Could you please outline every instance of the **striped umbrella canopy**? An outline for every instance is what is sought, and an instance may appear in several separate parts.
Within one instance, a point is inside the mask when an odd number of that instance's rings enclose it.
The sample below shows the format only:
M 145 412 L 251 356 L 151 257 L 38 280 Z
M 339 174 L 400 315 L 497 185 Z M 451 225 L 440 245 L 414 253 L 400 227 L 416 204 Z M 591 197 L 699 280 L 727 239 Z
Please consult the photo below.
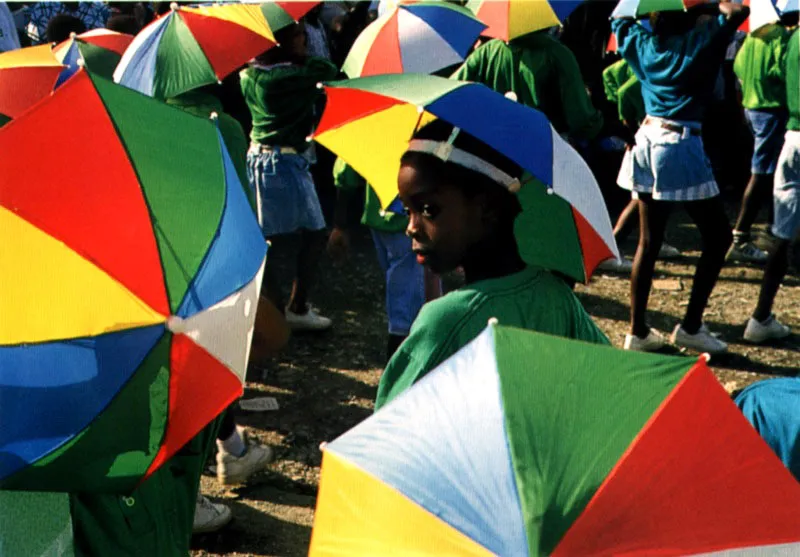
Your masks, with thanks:
M 66 68 L 54 55 L 50 45 L 40 45 L 0 53 L 0 120 L 7 121 L 16 117 L 34 104 L 48 95 L 52 92 L 61 73 Z
M 160 98 L 169 98 L 198 87 L 219 81 L 254 57 L 276 45 L 275 32 L 296 22 L 319 2 L 293 1 L 274 1 L 261 4 L 216 4 L 194 8 L 172 5 L 171 11 L 147 26 L 139 33 L 124 54 L 114 74 L 114 81 L 148 95 Z
M 431 73 L 462 62 L 486 25 L 477 20 L 469 10 L 456 5 L 440 2 L 421 2 L 408 5 L 399 5 L 370 24 L 355 41 L 342 68 L 350 78 L 389 73 Z
M 756 557 L 800 554 L 800 486 L 746 420 L 704 362 L 686 358 L 630 352 L 491 324 L 481 335 L 388 405 L 325 447 L 310 552 L 311 557 L 437 555 L 482 556 L 683 556 L 687 555 Z
M 483 35 L 508 41 L 526 34 L 551 27 L 560 25 L 584 0 L 470 0 L 466 5 L 482 21 L 489 25 Z
M 6 154 L 0 169 L 0 227 L 8 239 L 0 253 L 0 430 L 0 489 L 81 492 L 128 492 L 172 456 L 241 394 L 266 251 L 259 227 L 215 123 L 187 113 L 81 70 L 47 99 L 0 129 L 0 151 Z M 61 147 L 65 140 L 92 155 L 84 157 Z
M 800 0 L 777 0 L 776 5 L 778 10 L 781 15 L 800 11 Z
M 523 210 L 515 222 L 515 231 L 521 255 L 526 262 L 561 272 L 579 281 L 588 281 L 595 267 L 605 259 L 619 256 L 607 210 L 597 182 L 585 161 L 553 128 L 542 113 L 508 99 L 483 85 L 418 74 L 399 74 L 368 77 L 333 83 L 326 87 L 327 104 L 314 139 L 343 159 L 370 184 L 385 208 L 397 197 L 397 180 L 401 158 L 414 131 L 424 124 L 440 118 L 474 136 L 518 164 L 533 177 L 516 193 Z
M 620 0 L 615 9 L 612 13 L 610 17 L 637 17 L 656 12 L 667 11 L 685 11 L 693 7 L 704 4 L 709 3 L 708 0 Z
M 132 35 L 112 31 L 105 29 L 94 29 L 79 35 L 73 33 L 69 39 L 53 47 L 53 51 L 57 59 L 68 67 L 59 78 L 58 85 L 62 83 L 77 71 L 81 65 L 97 74 L 110 79 L 123 54 L 134 38 Z

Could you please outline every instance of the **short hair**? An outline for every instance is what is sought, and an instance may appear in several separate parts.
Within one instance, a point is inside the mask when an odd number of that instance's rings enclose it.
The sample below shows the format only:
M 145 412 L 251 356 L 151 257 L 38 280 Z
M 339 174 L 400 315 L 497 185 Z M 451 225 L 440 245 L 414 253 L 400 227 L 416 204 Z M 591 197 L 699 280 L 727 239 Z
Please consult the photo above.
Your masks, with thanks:
M 110 17 L 107 22 L 106 29 L 117 32 L 133 35 L 138 34 L 141 29 L 136 17 L 132 15 L 123 14 L 119 14 Z
M 82 20 L 72 15 L 62 13 L 55 16 L 50 19 L 46 28 L 45 35 L 48 42 L 54 42 L 59 43 L 70 38 L 72 33 L 80 34 L 86 31 L 86 27 Z
M 402 164 L 413 164 L 427 179 L 437 183 L 444 183 L 458 187 L 466 196 L 471 198 L 481 194 L 487 195 L 487 204 L 495 208 L 512 221 L 521 210 L 517 197 L 501 184 L 480 173 L 450 162 L 445 162 L 431 154 L 409 151 L 402 156 Z M 522 179 L 523 169 L 508 158 L 477 138 L 462 130 L 458 134 L 453 142 L 453 146 L 469 153 L 496 167 L 512 177 Z M 455 127 L 442 120 L 435 120 L 417 131 L 412 138 L 439 141 L 447 141 Z

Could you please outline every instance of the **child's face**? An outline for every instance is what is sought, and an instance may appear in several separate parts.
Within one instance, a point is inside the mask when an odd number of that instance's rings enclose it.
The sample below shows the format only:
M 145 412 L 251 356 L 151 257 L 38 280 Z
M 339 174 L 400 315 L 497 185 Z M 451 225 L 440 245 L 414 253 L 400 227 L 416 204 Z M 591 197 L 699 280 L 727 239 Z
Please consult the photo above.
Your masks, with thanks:
M 448 272 L 461 265 L 469 249 L 477 243 L 485 234 L 482 203 L 479 198 L 467 198 L 457 186 L 435 183 L 425 180 L 413 165 L 405 164 L 401 167 L 398 177 L 399 196 L 409 215 L 409 222 L 406 233 L 412 238 L 412 249 L 417 257 L 417 261 L 437 273 Z

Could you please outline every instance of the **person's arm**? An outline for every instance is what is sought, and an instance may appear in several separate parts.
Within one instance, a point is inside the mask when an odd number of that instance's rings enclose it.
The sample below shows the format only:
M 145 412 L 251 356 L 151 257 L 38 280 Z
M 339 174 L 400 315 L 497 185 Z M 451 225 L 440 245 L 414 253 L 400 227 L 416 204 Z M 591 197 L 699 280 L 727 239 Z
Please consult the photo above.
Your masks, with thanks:
M 342 158 L 337 158 L 333 168 L 334 185 L 337 189 L 337 193 L 333 219 L 334 225 L 328 239 L 327 250 L 330 257 L 336 262 L 340 262 L 347 258 L 350 244 L 349 227 L 351 220 L 351 213 L 350 209 L 354 203 L 358 189 L 366 187 L 366 183 Z
M 567 132 L 572 138 L 588 140 L 592 139 L 601 131 L 603 124 L 603 116 L 592 104 L 576 59 L 568 48 L 560 44 L 556 52 L 555 67 L 558 77 L 558 85 L 562 111 L 567 128 Z

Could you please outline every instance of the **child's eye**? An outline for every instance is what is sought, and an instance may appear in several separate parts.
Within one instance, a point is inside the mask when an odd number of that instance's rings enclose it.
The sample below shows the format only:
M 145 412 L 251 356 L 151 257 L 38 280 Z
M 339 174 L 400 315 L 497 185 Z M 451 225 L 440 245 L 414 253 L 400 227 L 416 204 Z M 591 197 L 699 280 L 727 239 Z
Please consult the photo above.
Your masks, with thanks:
M 433 219 L 440 213 L 440 209 L 438 206 L 429 204 L 423 204 L 421 213 L 423 217 Z

